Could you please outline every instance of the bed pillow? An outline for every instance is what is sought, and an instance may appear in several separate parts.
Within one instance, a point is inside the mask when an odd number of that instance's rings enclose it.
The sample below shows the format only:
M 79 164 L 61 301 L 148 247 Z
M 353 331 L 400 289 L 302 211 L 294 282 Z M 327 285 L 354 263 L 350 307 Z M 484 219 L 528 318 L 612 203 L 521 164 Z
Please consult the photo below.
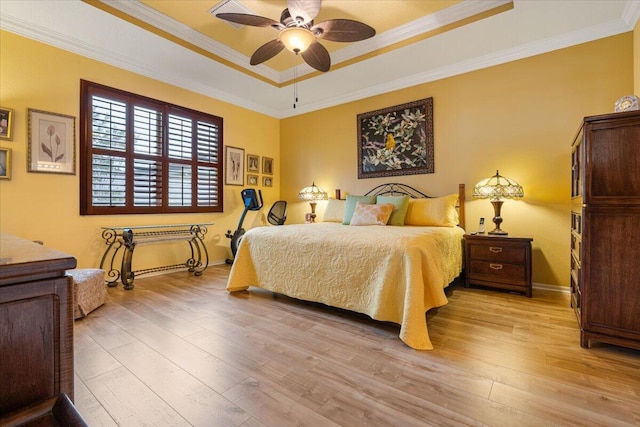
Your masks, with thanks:
M 389 219 L 387 225 L 403 226 L 405 223 L 405 219 L 410 200 L 410 196 L 406 195 L 402 196 L 382 196 L 378 195 L 375 203 L 379 204 L 390 203 L 394 205 L 394 209 Z
M 458 214 L 456 208 L 458 198 L 458 194 L 452 194 L 447 196 L 436 198 L 414 199 L 410 200 L 405 220 L 405 225 L 432 226 L 445 226 L 452 227 L 458 225 Z
M 378 204 L 368 204 L 357 202 L 349 225 L 355 226 L 378 225 L 386 225 L 395 207 L 392 203 Z
M 366 204 L 376 204 L 376 196 L 359 196 L 347 195 L 344 214 L 343 221 L 343 225 L 349 225 L 355 209 L 357 201 Z
M 329 199 L 324 211 L 323 218 L 323 222 L 342 222 L 344 218 L 344 214 L 345 210 L 346 200 Z

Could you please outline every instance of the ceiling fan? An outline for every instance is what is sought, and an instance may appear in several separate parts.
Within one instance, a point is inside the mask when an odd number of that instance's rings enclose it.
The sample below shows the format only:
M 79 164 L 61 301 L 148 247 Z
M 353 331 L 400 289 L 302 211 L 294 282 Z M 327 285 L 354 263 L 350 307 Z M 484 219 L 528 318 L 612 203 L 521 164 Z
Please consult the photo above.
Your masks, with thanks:
M 375 29 L 361 22 L 348 19 L 333 19 L 314 24 L 313 20 L 319 12 L 322 0 L 287 0 L 287 8 L 283 10 L 279 22 L 272 19 L 255 15 L 236 13 L 220 13 L 215 15 L 219 18 L 233 23 L 261 27 L 270 27 L 280 31 L 278 38 L 268 42 L 256 50 L 250 60 L 250 65 L 257 65 L 272 58 L 286 48 L 290 51 L 301 55 L 305 62 L 313 68 L 322 72 L 329 71 L 331 64 L 330 55 L 325 47 L 319 43 L 318 39 L 340 42 L 353 42 L 362 40 L 375 36 Z

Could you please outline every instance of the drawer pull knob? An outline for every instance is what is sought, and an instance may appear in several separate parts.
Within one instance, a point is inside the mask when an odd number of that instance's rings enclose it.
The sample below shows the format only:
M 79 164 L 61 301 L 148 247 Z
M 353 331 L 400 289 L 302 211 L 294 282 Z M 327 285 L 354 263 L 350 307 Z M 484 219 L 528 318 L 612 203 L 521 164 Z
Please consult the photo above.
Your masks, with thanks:
M 489 250 L 494 253 L 501 253 L 502 251 L 502 247 L 489 247 Z
M 501 270 L 503 267 L 503 265 L 501 264 L 489 264 L 490 268 L 496 270 Z

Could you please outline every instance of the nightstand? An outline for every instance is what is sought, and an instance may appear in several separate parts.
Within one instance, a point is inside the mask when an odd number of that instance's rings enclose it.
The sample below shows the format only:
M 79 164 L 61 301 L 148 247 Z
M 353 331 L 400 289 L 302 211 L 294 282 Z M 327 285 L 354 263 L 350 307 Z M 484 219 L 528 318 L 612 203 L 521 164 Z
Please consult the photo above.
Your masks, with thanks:
M 528 297 L 532 297 L 531 272 L 532 268 L 531 253 L 531 243 L 534 239 L 527 237 L 518 237 L 491 235 L 473 235 L 465 234 L 465 268 L 466 272 L 465 287 L 469 287 L 472 284 L 515 291 L 522 293 Z

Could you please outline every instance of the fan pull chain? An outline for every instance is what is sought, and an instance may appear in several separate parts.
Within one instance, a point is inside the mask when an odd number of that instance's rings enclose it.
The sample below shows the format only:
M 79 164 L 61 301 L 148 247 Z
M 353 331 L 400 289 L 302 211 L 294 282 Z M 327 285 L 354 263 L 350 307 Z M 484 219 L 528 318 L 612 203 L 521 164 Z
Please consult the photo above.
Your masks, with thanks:
M 293 84 L 294 90 L 294 99 L 293 108 L 295 109 L 298 101 L 297 86 L 297 59 L 298 55 L 297 52 L 294 56 L 294 80 Z

